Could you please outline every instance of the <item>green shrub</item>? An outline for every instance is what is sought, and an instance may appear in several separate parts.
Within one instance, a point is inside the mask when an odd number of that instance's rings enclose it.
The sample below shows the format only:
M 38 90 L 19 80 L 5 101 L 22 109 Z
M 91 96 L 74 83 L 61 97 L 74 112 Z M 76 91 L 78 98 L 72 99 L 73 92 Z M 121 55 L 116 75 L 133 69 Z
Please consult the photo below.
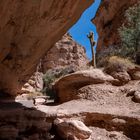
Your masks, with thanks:
M 126 9 L 125 16 L 126 20 L 125 24 L 122 25 L 118 30 L 120 36 L 121 42 L 121 44 L 119 44 L 116 46 L 111 46 L 107 48 L 106 48 L 100 52 L 97 53 L 97 66 L 99 67 L 103 67 L 112 55 L 113 56 L 117 56 L 126 58 L 130 59 L 138 64 L 140 64 L 140 29 L 140 3 L 132 7 L 130 7 L 127 11 Z
M 51 70 L 53 69 L 51 69 L 47 71 L 43 78 L 44 82 L 44 87 L 42 92 L 48 96 L 51 96 L 49 97 L 53 99 L 56 98 L 56 94 L 54 88 L 53 90 L 53 85 L 55 81 L 63 76 L 67 75 L 68 74 L 73 73 L 75 71 L 73 67 L 71 66 L 68 67 L 55 69 Z
M 103 49 L 105 50 L 101 50 L 101 51 L 97 53 L 97 66 L 100 67 L 104 67 L 104 66 L 108 61 L 111 56 L 119 56 L 120 52 L 121 52 L 121 48 L 117 46 L 108 46 L 110 47 Z
M 53 83 L 56 79 L 55 73 L 53 72 L 54 71 L 48 70 L 44 76 L 43 79 L 44 83 L 44 87 L 42 91 L 45 95 L 50 96 L 50 99 L 55 93 L 53 91 L 53 87 L 52 89 Z
M 130 7 L 127 11 L 126 9 L 125 17 L 127 21 L 127 23 L 122 25 L 122 27 L 120 27 L 118 31 L 119 31 L 120 39 L 121 37 L 122 47 L 122 51 L 121 51 L 123 56 L 126 57 L 132 57 L 130 58 L 135 59 L 135 57 L 139 50 L 140 44 L 140 3 L 132 7 Z

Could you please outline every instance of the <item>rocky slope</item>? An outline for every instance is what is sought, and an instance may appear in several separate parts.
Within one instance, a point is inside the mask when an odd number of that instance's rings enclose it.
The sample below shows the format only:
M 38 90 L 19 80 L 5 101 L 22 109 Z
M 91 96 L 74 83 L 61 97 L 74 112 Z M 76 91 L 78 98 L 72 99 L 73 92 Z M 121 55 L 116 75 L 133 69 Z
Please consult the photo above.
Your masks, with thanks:
M 140 84 L 140 72 L 138 77 L 135 80 L 132 76 L 129 82 L 124 84 L 120 82 L 119 86 L 114 85 L 116 81 L 121 79 L 116 79 L 110 75 L 108 75 L 99 69 L 89 69 L 91 70 L 81 71 L 67 75 L 58 80 L 54 85 L 57 90 L 58 100 L 58 104 L 50 104 L 46 102 L 44 105 L 37 104 L 34 106 L 32 100 L 20 100 L 23 98 L 18 98 L 16 101 L 23 105 L 36 108 L 40 112 L 44 112 L 46 119 L 46 124 L 51 123 L 52 125 L 52 135 L 54 135 L 54 140 L 68 139 L 79 140 L 85 140 L 89 138 L 89 140 L 139 140 L 140 126 L 140 92 L 139 88 Z M 46 132 L 50 134 L 50 131 Z M 25 134 L 22 135 L 25 137 Z
M 118 34 L 118 29 L 125 21 L 124 15 L 124 11 L 130 7 L 131 6 L 138 2 L 139 0 L 106 0 L 102 0 L 101 4 L 94 19 L 92 21 L 96 26 L 98 34 L 99 34 L 99 38 L 97 46 L 97 49 L 98 51 L 104 49 L 104 47 L 115 46 L 120 42 L 120 40 Z
M 42 62 L 42 71 L 44 74 L 47 70 L 52 69 L 50 70 L 62 68 L 68 68 L 66 67 L 73 68 L 75 70 L 79 70 L 83 68 L 83 69 L 87 67 L 89 61 L 87 57 L 86 58 L 86 53 L 85 48 L 76 43 L 71 37 L 70 35 L 66 34 L 62 37 L 62 39 L 57 42 L 46 54 L 44 58 L 43 57 L 41 64 Z
M 4 0 L 0 0 L 0 7 L 1 10 L 0 15 L 0 45 L 1 43 L 0 50 L 0 91 L 9 93 L 13 95 L 17 94 L 17 90 L 27 79 L 33 72 L 39 60 L 50 47 L 75 23 L 86 8 L 91 5 L 94 0 L 85 1 L 77 0 L 70 0 L 72 1 L 62 0 L 59 1 L 55 0 L 41 0 L 37 1 L 21 0 L 10 0 L 6 1 Z

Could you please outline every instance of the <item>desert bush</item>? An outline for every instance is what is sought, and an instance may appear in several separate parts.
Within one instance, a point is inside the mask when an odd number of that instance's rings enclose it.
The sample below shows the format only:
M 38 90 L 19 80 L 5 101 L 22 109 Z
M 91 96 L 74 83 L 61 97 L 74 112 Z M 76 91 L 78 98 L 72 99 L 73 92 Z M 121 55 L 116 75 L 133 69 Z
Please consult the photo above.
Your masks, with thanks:
M 121 51 L 123 56 L 126 57 L 132 57 L 130 58 L 135 59 L 136 55 L 140 50 L 139 51 L 140 43 L 140 3 L 136 5 L 132 7 L 131 7 L 127 10 L 126 10 L 125 14 L 126 22 L 127 20 L 126 24 L 124 24 L 120 27 L 118 31 L 119 31 L 119 33 L 121 40 L 122 51 Z
M 46 72 L 43 78 L 45 86 L 47 87 L 51 86 L 51 83 L 52 85 L 54 81 L 59 78 L 66 75 L 74 72 L 73 67 L 65 67 L 67 68 L 62 68 L 52 69 L 54 70 L 51 69 L 47 71 Z
M 140 48 L 139 50 L 140 44 L 140 3 L 126 10 L 125 15 L 126 20 L 125 24 L 122 25 L 118 30 L 119 36 L 120 34 L 121 43 L 116 46 L 111 46 L 107 48 L 105 48 L 100 52 L 97 53 L 97 66 L 99 67 L 103 67 L 109 59 L 110 57 L 115 55 L 116 56 L 127 58 L 132 60 L 132 61 L 137 63 L 140 64 Z
M 44 87 L 42 92 L 48 96 L 51 96 L 49 97 L 54 99 L 56 96 L 55 90 L 53 89 L 53 85 L 56 80 L 66 75 L 74 72 L 75 71 L 73 67 L 71 66 L 63 68 L 52 69 L 54 70 L 51 69 L 46 72 L 43 78 L 44 82 Z
M 104 67 L 105 72 L 111 74 L 109 73 L 115 72 L 119 72 L 128 71 L 130 69 L 134 68 L 135 66 L 136 65 L 129 60 L 130 59 L 122 58 L 117 56 L 113 56 L 111 57 L 110 57 L 105 65 L 105 69 Z
M 40 92 L 29 92 L 27 95 L 27 99 L 30 100 L 31 100 L 36 97 L 38 96 L 42 96 L 43 94 Z
M 55 93 L 53 89 L 53 83 L 56 79 L 55 72 L 51 70 L 48 70 L 44 76 L 43 79 L 44 83 L 44 87 L 42 91 L 43 93 L 44 94 L 51 97 L 50 98 L 50 99 L 55 98 L 54 95 L 55 97 Z
M 119 55 L 121 51 L 121 48 L 117 46 L 110 46 L 106 48 L 97 53 L 97 66 L 100 67 L 104 67 L 104 66 L 108 61 L 111 56 L 121 56 Z

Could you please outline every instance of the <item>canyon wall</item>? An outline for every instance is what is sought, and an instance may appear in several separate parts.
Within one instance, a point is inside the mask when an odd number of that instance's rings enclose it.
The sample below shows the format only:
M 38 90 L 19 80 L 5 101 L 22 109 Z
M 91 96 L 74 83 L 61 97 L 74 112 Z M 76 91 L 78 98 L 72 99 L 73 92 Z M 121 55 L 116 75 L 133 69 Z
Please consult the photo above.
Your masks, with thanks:
M 31 76 L 27 83 L 25 83 L 23 87 L 21 92 L 23 93 L 43 91 L 43 74 L 53 73 L 58 73 L 61 75 L 60 73 L 66 74 L 80 70 L 87 69 L 89 68 L 89 61 L 86 55 L 86 51 L 84 47 L 75 42 L 69 34 L 67 32 L 57 43 L 56 41 L 55 45 L 48 50 L 43 58 L 41 59 L 39 64 L 38 64 L 36 72 Z
M 125 21 L 124 14 L 126 9 L 127 9 L 131 6 L 138 2 L 140 0 L 102 0 L 101 4 L 97 12 L 95 17 L 92 21 L 96 26 L 98 34 L 99 34 L 99 38 L 97 46 L 97 51 L 99 51 L 105 48 L 106 47 L 112 46 L 116 45 L 120 43 L 120 41 L 118 33 L 118 29 Z
M 0 3 L 0 91 L 9 94 L 16 95 L 21 86 L 25 83 L 28 78 L 34 71 L 40 59 L 53 44 L 61 38 L 64 34 L 78 19 L 84 10 L 93 3 L 94 0 L 83 1 L 79 0 L 69 0 L 71 1 L 63 0 L 36 0 L 38 1 L 32 0 L 1 0 Z

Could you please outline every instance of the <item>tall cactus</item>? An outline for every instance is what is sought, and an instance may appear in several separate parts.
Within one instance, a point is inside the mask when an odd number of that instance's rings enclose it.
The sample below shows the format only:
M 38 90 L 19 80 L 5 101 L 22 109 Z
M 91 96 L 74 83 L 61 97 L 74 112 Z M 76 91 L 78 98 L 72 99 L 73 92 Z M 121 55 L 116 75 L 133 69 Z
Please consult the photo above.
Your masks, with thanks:
M 96 67 L 96 59 L 95 50 L 95 46 L 96 42 L 94 40 L 94 36 L 93 32 L 88 32 L 90 33 L 86 36 L 89 38 L 91 46 L 92 58 L 91 64 L 95 69 Z

